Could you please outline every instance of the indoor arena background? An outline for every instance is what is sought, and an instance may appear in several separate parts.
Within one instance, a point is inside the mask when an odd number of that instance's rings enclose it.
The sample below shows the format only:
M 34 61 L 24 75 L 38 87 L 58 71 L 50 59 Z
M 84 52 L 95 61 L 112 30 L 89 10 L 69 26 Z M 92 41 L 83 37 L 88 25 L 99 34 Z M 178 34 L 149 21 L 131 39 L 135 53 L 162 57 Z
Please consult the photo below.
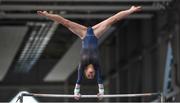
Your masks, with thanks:
M 77 79 L 77 67 L 80 59 L 81 41 L 80 39 L 65 27 L 44 17 L 36 15 L 37 10 L 46 10 L 52 13 L 60 15 L 70 20 L 86 26 L 92 26 L 100 22 L 113 15 L 119 11 L 127 9 L 134 5 L 142 6 L 142 11 L 131 15 L 115 24 L 99 39 L 100 60 L 101 68 L 104 82 L 105 94 L 123 94 L 146 93 L 162 93 L 165 98 L 165 101 L 174 102 L 180 102 L 180 29 L 180 0 L 0 0 L 0 102 L 7 102 L 16 103 L 12 101 L 18 98 L 16 96 L 23 92 L 53 94 L 73 94 L 73 90 Z M 150 97 L 106 98 L 100 101 L 97 99 L 80 99 L 79 102 L 89 102 L 93 101 L 104 102 L 152 102 L 159 101 L 159 96 L 148 96 Z M 96 95 L 98 92 L 98 86 L 95 80 L 89 80 L 85 79 L 81 85 L 81 94 L 91 95 L 90 94 Z M 77 100 L 65 98 L 46 98 L 31 97 L 24 103 L 53 102 L 71 102 Z

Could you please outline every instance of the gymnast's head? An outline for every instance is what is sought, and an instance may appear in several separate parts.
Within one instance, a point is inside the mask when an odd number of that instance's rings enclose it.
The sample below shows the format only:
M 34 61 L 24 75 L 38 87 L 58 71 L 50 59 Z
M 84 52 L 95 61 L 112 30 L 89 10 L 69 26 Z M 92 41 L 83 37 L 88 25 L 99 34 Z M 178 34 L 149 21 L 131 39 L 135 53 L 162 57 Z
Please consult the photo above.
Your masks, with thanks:
M 93 79 L 95 75 L 95 70 L 93 65 L 91 64 L 90 64 L 85 68 L 84 73 L 85 71 L 85 75 L 87 79 Z

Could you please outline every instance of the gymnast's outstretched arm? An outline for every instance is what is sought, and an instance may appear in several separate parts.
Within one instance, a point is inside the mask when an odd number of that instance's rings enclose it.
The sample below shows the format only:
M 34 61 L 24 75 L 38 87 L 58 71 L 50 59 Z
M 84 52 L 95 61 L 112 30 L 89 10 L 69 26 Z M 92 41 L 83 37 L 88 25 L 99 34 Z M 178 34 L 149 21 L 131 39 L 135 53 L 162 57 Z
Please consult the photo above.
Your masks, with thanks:
M 121 11 L 105 20 L 97 24 L 92 27 L 94 30 L 94 32 L 97 38 L 100 38 L 105 31 L 110 27 L 113 26 L 111 25 L 117 22 L 131 14 L 135 12 L 137 12 L 141 10 L 141 7 L 139 6 L 132 6 L 131 8 L 127 10 Z
M 37 11 L 37 12 L 40 16 L 44 16 L 49 18 L 50 19 L 55 21 L 61 24 L 66 27 L 71 31 L 82 39 L 83 39 L 84 35 L 85 36 L 87 29 L 88 28 L 84 26 L 77 23 L 71 21 L 62 17 L 62 16 L 55 14 L 48 13 L 47 11 Z

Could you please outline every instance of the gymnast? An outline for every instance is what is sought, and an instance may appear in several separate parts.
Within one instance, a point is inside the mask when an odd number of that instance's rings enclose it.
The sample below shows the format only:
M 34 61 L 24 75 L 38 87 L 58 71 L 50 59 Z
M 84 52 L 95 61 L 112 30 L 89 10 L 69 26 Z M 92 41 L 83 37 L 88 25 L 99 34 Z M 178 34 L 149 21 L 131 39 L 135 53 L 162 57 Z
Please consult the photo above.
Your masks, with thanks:
M 79 36 L 82 41 L 82 47 L 80 55 L 81 55 L 81 59 L 79 64 L 78 67 L 78 75 L 76 83 L 74 90 L 74 98 L 77 100 L 81 99 L 80 98 L 80 84 L 83 77 L 83 71 L 85 76 L 88 79 L 94 79 L 94 77 L 96 77 L 99 89 L 99 93 L 97 94 L 99 98 L 100 99 L 101 99 L 101 95 L 104 95 L 104 90 L 103 81 L 101 75 L 99 60 L 98 47 L 98 40 L 104 33 L 109 28 L 115 23 L 121 20 L 129 15 L 133 13 L 141 10 L 141 7 L 139 6 L 132 6 L 131 8 L 123 11 L 121 11 L 116 14 L 97 24 L 91 27 L 86 27 L 77 23 L 71 21 L 62 17 L 62 16 L 55 14 L 49 13 L 46 11 L 37 11 L 38 15 L 43 16 L 44 16 L 61 24 L 66 27 L 71 31 L 78 36 Z

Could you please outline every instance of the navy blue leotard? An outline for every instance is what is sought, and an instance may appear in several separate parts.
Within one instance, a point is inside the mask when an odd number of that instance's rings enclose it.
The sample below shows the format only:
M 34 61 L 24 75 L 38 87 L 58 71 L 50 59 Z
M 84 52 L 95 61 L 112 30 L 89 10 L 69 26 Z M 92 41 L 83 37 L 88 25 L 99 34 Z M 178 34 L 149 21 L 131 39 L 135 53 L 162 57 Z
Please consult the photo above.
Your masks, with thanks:
M 78 75 L 77 82 L 75 83 L 80 84 L 81 81 L 83 76 L 83 73 L 84 69 L 88 66 L 86 65 L 92 64 L 93 64 L 93 65 L 95 69 L 96 73 L 95 73 L 98 84 L 102 84 L 103 82 L 101 76 L 99 61 L 98 48 L 98 40 L 96 36 L 94 34 L 92 27 L 88 27 L 86 34 L 86 35 L 82 41 L 81 57 L 81 59 L 80 63 L 78 67 Z

